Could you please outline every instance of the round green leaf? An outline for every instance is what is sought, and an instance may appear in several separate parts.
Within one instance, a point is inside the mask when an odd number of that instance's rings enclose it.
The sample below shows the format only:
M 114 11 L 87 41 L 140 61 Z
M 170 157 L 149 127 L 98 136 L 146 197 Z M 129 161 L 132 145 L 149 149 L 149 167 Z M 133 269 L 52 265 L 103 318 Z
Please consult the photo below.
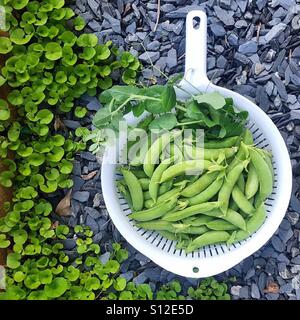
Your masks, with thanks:
M 54 168 L 50 169 L 51 170 L 45 172 L 45 175 L 46 179 L 54 181 L 57 180 L 60 174 L 58 170 L 55 168 Z
M 115 290 L 119 291 L 123 291 L 125 289 L 126 285 L 126 279 L 122 277 L 119 277 L 115 280 L 114 285 Z
M 52 298 L 57 298 L 61 296 L 65 293 L 68 288 L 68 285 L 67 280 L 61 277 L 56 277 L 50 284 L 46 284 L 44 290 L 45 293 L 47 297 Z
M 54 116 L 52 112 L 49 110 L 47 109 L 43 109 L 39 111 L 38 112 L 36 115 L 36 120 L 38 120 L 40 124 L 48 124 L 53 120 Z
M 108 59 L 111 53 L 110 50 L 107 45 L 99 44 L 98 46 L 97 44 L 96 51 L 96 58 L 100 60 L 104 60 Z
M 74 27 L 76 31 L 81 31 L 85 26 L 85 21 L 82 17 L 78 16 L 74 19 L 73 20 Z
M 41 282 L 40 282 L 38 274 L 29 274 L 24 281 L 24 284 L 27 288 L 32 289 L 37 289 L 41 284 Z
M 59 168 L 61 173 L 64 174 L 69 174 L 71 173 L 73 169 L 73 165 L 72 162 L 64 159 L 62 159 L 62 160 L 59 164 Z
M 52 42 L 50 42 L 46 44 L 45 49 L 46 53 L 45 54 L 46 58 L 52 61 L 60 59 L 62 56 L 62 49 L 58 43 Z
M 26 231 L 27 230 L 22 229 L 18 229 L 20 230 L 17 230 L 13 232 L 12 233 L 13 239 L 16 244 L 22 245 L 27 241 L 28 235 Z
M 95 47 L 97 45 L 98 41 L 98 39 L 96 35 L 94 34 L 82 34 L 78 37 L 77 41 L 77 45 L 81 47 Z
M 1 121 L 5 121 L 9 119 L 10 117 L 10 110 L 8 105 L 6 101 L 2 99 L 0 99 L 0 119 Z
M 26 274 L 21 271 L 17 271 L 14 275 L 14 277 L 13 275 L 15 281 L 17 282 L 21 282 L 26 278 Z
M 6 248 L 10 245 L 10 241 L 6 239 L 6 235 L 4 234 L 0 234 L 0 247 L 1 249 Z
M 39 279 L 42 284 L 49 284 L 51 283 L 53 278 L 52 273 L 48 268 L 47 270 L 43 270 L 39 272 Z
M 37 291 L 33 291 L 27 296 L 27 300 L 48 300 L 48 298 L 44 292 L 45 291 L 38 290 Z
M 9 53 L 12 49 L 13 47 L 10 39 L 6 37 L 0 37 L 0 54 L 5 54 Z
M 28 163 L 33 166 L 37 167 L 41 165 L 45 162 L 45 155 L 43 154 L 36 153 L 32 153 L 28 158 Z
M 17 10 L 21 10 L 22 9 L 28 4 L 29 0 L 13 0 L 10 2 L 13 8 Z
M 84 107 L 79 107 L 78 105 L 75 109 L 74 113 L 77 118 L 82 118 L 86 115 L 87 111 L 88 110 Z
M 32 33 L 26 34 L 25 33 L 23 29 L 19 28 L 14 28 L 10 33 L 10 38 L 11 42 L 12 42 L 18 45 L 22 45 L 28 43 L 31 39 L 33 35 L 33 29 Z
M 7 257 L 7 266 L 12 269 L 15 269 L 19 267 L 20 266 L 20 262 L 21 256 L 19 253 L 9 253 Z
M 14 90 L 12 91 L 8 94 L 8 98 L 7 96 L 9 102 L 14 105 L 21 105 L 23 102 L 23 98 L 20 91 L 18 90 Z

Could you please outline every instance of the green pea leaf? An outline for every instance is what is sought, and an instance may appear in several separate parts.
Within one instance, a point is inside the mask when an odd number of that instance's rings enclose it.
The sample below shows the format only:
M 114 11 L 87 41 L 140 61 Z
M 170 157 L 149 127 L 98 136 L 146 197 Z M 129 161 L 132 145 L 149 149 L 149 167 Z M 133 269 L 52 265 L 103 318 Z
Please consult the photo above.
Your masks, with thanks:
M 10 39 L 6 37 L 0 37 L 0 54 L 5 54 L 9 53 L 12 49 L 13 47 Z
M 47 297 L 52 298 L 57 298 L 61 296 L 65 293 L 68 288 L 68 284 L 67 280 L 61 277 L 58 277 L 54 279 L 53 280 L 50 284 L 46 284 L 44 290 L 45 293 Z
M 100 109 L 99 109 L 95 115 L 93 119 L 93 123 L 95 127 L 100 128 L 108 122 L 110 121 L 111 117 L 111 111 L 109 107 L 104 107 Z
M 199 103 L 204 103 L 209 105 L 215 109 L 221 109 L 226 103 L 225 99 L 220 93 L 216 92 L 210 92 L 212 93 L 207 93 L 195 96 L 194 95 L 194 99 Z
M 1 121 L 5 121 L 9 119 L 10 117 L 10 110 L 8 105 L 6 101 L 2 99 L 0 99 L 0 119 Z
M 153 130 L 154 129 L 164 129 L 169 130 L 173 129 L 176 125 L 177 123 L 177 119 L 175 114 L 171 113 L 167 113 L 160 116 L 152 121 L 149 126 L 149 129 Z
M 62 56 L 62 50 L 61 46 L 57 43 L 53 42 L 50 42 L 46 44 L 45 49 L 46 53 L 45 54 L 46 58 L 52 61 L 54 61 L 60 59 Z

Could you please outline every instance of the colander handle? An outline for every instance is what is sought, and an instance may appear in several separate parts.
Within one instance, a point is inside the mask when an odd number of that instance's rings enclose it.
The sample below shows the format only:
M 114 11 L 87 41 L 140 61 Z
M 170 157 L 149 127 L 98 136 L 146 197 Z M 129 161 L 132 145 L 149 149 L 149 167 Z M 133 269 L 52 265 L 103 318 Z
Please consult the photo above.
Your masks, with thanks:
M 209 83 L 206 72 L 206 62 L 207 40 L 207 17 L 204 11 L 198 10 L 193 10 L 188 13 L 186 19 L 186 47 L 185 72 L 184 79 L 191 84 L 196 86 L 200 83 L 202 84 Z M 194 23 L 195 21 L 197 24 L 194 28 Z

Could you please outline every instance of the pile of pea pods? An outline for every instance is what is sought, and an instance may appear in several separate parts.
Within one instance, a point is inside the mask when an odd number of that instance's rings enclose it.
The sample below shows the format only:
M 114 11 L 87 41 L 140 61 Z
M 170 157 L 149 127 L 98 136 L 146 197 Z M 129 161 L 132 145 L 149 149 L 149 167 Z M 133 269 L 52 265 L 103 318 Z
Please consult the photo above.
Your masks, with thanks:
M 202 247 L 214 244 L 225 244 L 229 245 L 247 238 L 259 229 L 266 219 L 266 212 L 264 202 L 272 192 L 273 186 L 273 170 L 271 158 L 271 153 L 254 146 L 253 138 L 251 133 L 247 128 L 241 137 L 236 136 L 218 140 L 204 141 L 204 159 L 200 159 L 179 160 L 170 153 L 170 157 L 162 156 L 162 148 L 165 136 L 161 135 L 153 143 L 145 154 L 144 162 L 137 166 L 124 166 L 120 168 L 123 178 L 117 182 L 117 185 L 133 212 L 127 216 L 134 220 L 137 227 L 158 232 L 167 239 L 177 241 L 176 247 L 189 253 Z M 201 174 L 186 174 L 188 168 L 193 169 L 202 169 Z M 150 157 L 160 160 L 155 165 L 146 160 Z

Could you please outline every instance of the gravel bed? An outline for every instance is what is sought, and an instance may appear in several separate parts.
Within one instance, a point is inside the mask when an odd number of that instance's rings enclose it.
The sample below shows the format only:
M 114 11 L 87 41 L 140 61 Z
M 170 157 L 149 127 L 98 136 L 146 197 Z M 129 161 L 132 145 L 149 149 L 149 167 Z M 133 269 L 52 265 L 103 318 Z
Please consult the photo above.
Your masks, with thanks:
M 144 65 L 140 80 L 149 84 L 164 83 L 167 76 L 183 72 L 185 53 L 185 14 L 192 9 L 201 9 L 206 11 L 208 18 L 208 55 L 207 60 L 208 76 L 213 83 L 226 87 L 247 97 L 258 104 L 270 117 L 278 127 L 289 149 L 293 170 L 293 192 L 288 212 L 276 233 L 268 243 L 253 255 L 231 269 L 217 276 L 217 279 L 229 281 L 231 295 L 235 299 L 300 300 L 300 252 L 299 248 L 300 234 L 300 202 L 299 198 L 300 186 L 300 37 L 300 0 L 259 0 L 255 1 L 239 0 L 211 0 L 207 1 L 171 0 L 161 1 L 160 6 L 159 23 L 157 24 L 158 7 L 157 0 L 118 0 L 110 1 L 88 0 L 76 0 L 75 11 L 87 21 L 89 30 L 97 35 L 100 41 L 111 40 L 120 47 L 130 51 L 141 59 Z M 112 240 L 123 242 L 130 252 L 130 257 L 122 266 L 121 271 L 124 277 L 137 283 L 151 282 L 152 288 L 178 277 L 185 288 L 197 284 L 197 280 L 179 277 L 162 269 L 127 244 L 110 221 L 101 192 L 100 165 L 95 156 L 87 151 L 77 155 L 74 168 L 74 184 L 72 200 L 73 215 L 67 222 L 71 225 L 82 223 L 89 225 L 95 234 L 94 240 L 101 244 L 103 251 L 109 250 Z M 95 98 L 82 97 L 91 113 L 81 122 L 65 118 L 65 125 L 72 131 L 80 125 L 90 127 L 92 115 L 101 107 Z M 85 180 L 92 171 L 91 179 Z M 237 280 L 232 282 L 228 280 L 233 277 Z M 72 251 L 72 241 L 68 248 Z

